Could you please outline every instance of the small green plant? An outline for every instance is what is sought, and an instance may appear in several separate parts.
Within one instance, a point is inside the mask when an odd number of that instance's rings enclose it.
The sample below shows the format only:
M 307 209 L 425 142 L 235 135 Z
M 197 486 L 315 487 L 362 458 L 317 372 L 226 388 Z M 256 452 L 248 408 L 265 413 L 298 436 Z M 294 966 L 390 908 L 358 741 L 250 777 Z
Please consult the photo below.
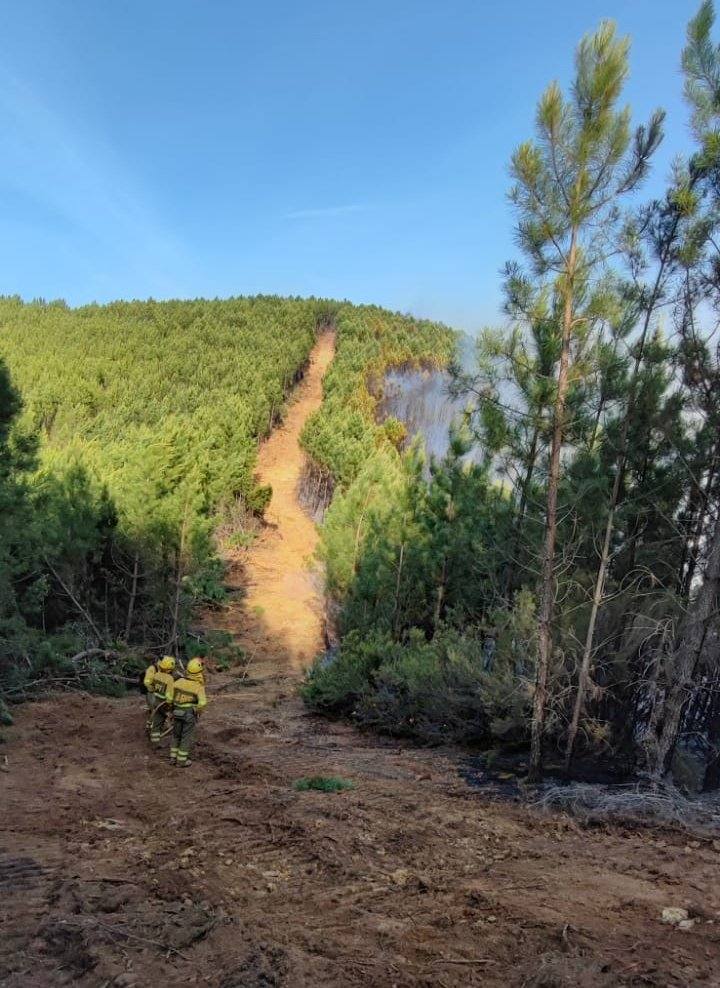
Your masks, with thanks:
M 339 777 L 333 777 L 315 776 L 298 779 L 294 784 L 295 791 L 306 791 L 313 790 L 323 792 L 337 792 L 354 789 L 355 787 L 353 782 Z
M 263 485 L 255 488 L 246 496 L 246 503 L 249 509 L 256 515 L 262 515 L 272 499 L 273 491 L 271 485 Z
M 237 531 L 230 536 L 226 542 L 226 546 L 231 549 L 249 549 L 257 538 L 257 532 Z
M 187 657 L 197 657 L 206 659 L 212 663 L 218 671 L 223 672 L 238 666 L 247 666 L 248 658 L 246 651 L 234 641 L 232 634 L 223 630 L 212 630 L 204 633 L 202 637 L 195 635 L 186 637 L 183 650 Z

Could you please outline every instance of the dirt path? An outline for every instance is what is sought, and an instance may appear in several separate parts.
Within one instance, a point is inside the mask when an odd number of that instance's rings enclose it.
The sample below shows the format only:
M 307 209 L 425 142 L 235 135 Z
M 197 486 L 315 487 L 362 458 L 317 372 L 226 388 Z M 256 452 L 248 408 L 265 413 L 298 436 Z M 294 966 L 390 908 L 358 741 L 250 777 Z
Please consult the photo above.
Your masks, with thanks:
M 251 655 L 254 670 L 271 663 L 274 667 L 299 669 L 310 662 L 323 645 L 323 618 L 322 577 L 312 559 L 318 538 L 315 524 L 298 503 L 297 492 L 305 460 L 299 445 L 299 435 L 309 415 L 319 407 L 322 399 L 322 378 L 334 355 L 335 338 L 333 333 L 327 332 L 320 336 L 311 356 L 309 367 L 295 394 L 282 424 L 260 448 L 257 473 L 260 483 L 272 485 L 273 496 L 266 514 L 266 523 L 258 539 L 248 552 L 237 552 L 230 560 L 231 582 L 247 588 L 247 594 L 240 606 L 233 604 L 222 613 L 211 617 L 210 622 L 214 627 L 231 631 Z
M 0 892 L 0 983 L 6 988 L 59 986 L 210 985 L 219 988 L 388 986 L 720 985 L 720 905 L 716 848 L 669 833 L 580 829 L 570 821 L 492 802 L 462 781 L 454 753 L 425 752 L 360 736 L 344 725 L 322 723 L 306 715 L 287 680 L 275 678 L 244 687 L 224 677 L 213 684 L 213 702 L 203 722 L 197 762 L 188 771 L 170 770 L 163 756 L 148 751 L 142 732 L 141 701 L 72 697 L 25 706 L 6 746 L 9 772 L 1 773 Z M 336 795 L 294 791 L 293 780 L 318 773 L 353 779 L 356 789 Z M 661 909 L 669 905 L 688 906 L 699 919 L 691 932 L 678 932 L 660 923 Z
M 213 676 L 194 766 L 184 771 L 169 767 L 165 753 L 150 751 L 143 735 L 143 701 L 137 696 L 119 700 L 63 696 L 24 706 L 0 751 L 8 760 L 0 774 L 0 986 L 14 988 L 209 985 L 213 988 L 291 988 L 517 986 L 720 985 L 720 888 L 717 878 L 718 845 L 669 833 L 616 828 L 584 830 L 568 819 L 495 802 L 463 781 L 461 751 L 425 751 L 359 734 L 349 726 L 309 716 L 296 694 L 297 664 L 315 648 L 320 627 L 316 591 L 302 563 L 308 530 L 292 502 L 297 454 L 292 443 L 319 383 L 321 361 L 331 357 L 326 340 L 276 442 L 263 448 L 262 471 L 275 484 L 277 532 L 266 531 L 248 566 L 254 583 L 247 607 L 224 614 L 220 620 L 259 650 L 251 677 Z M 337 794 L 296 791 L 294 781 L 311 775 L 339 775 L 354 782 L 355 789 Z M 659 922 L 663 906 L 686 906 L 697 919 L 692 931 L 680 932 Z M 273 559 L 291 574 L 292 596 L 286 600 Z M 297 641 L 286 662 L 283 648 Z

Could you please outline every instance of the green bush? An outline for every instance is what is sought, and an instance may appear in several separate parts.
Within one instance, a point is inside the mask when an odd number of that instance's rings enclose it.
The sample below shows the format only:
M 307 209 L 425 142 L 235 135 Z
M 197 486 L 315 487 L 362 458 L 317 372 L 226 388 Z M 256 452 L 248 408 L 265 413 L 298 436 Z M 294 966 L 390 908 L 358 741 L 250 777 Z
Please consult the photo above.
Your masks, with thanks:
M 273 492 L 271 485 L 262 485 L 264 486 L 255 487 L 246 498 L 246 502 L 249 509 L 254 513 L 258 515 L 262 515 L 268 506 L 272 498 Z
M 427 743 L 466 742 L 489 744 L 494 740 L 519 741 L 526 739 L 532 692 L 533 664 L 521 637 L 527 625 L 528 601 L 523 599 L 514 615 L 505 617 L 505 626 L 494 629 L 494 654 L 489 661 L 486 633 L 476 628 L 454 629 L 446 626 L 429 642 L 420 631 L 411 632 L 404 643 L 394 642 L 388 633 L 360 634 L 356 631 L 347 634 L 334 661 L 320 660 L 309 671 L 301 690 L 306 703 L 318 712 L 349 715 L 358 725 L 394 736 L 412 737 Z
M 189 657 L 197 657 L 209 660 L 220 671 L 226 671 L 234 667 L 247 665 L 248 656 L 245 650 L 236 643 L 231 633 L 223 630 L 213 630 L 205 632 L 202 636 L 194 635 L 186 638 L 183 649 L 185 655 Z
M 307 791 L 312 790 L 329 793 L 330 792 L 337 792 L 350 790 L 355 788 L 354 783 L 339 777 L 330 777 L 316 776 L 312 777 L 301 778 L 294 783 L 294 789 L 297 791 Z
M 375 674 L 384 661 L 399 657 L 402 652 L 402 647 L 392 642 L 387 635 L 379 634 L 364 636 L 358 631 L 352 631 L 345 637 L 337 657 L 320 657 L 310 669 L 300 690 L 302 696 L 309 705 L 320 712 L 338 714 L 351 714 L 362 699 L 372 683 Z

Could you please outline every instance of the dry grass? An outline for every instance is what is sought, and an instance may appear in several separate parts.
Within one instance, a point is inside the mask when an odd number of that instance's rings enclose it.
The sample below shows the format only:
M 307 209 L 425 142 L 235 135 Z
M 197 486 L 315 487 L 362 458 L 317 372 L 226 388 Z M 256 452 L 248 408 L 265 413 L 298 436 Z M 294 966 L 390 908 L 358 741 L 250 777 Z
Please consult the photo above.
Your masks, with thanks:
M 548 811 L 565 811 L 587 825 L 606 823 L 622 823 L 636 825 L 669 826 L 710 835 L 720 834 L 720 800 L 717 795 L 688 798 L 671 785 L 642 783 L 630 785 L 602 786 L 592 784 L 576 783 L 567 785 L 551 785 L 544 787 L 533 803 Z

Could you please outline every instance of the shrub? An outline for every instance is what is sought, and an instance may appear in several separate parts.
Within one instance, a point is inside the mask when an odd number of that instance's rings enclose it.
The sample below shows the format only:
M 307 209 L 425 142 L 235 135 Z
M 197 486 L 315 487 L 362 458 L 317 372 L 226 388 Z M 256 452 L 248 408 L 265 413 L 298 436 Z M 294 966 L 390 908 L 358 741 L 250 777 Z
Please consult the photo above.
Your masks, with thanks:
M 393 642 L 388 634 L 376 633 L 363 637 L 356 631 L 346 636 L 334 661 L 322 659 L 309 671 L 301 692 L 307 704 L 320 712 L 349 715 L 360 725 L 391 735 L 413 737 L 427 743 L 468 742 L 487 744 L 498 738 L 505 742 L 525 740 L 531 696 L 532 663 L 520 662 L 518 640 L 509 628 L 497 629 L 492 640 L 480 628 L 457 630 L 446 626 L 430 642 L 418 631 L 411 632 L 404 643 Z M 491 658 L 488 646 L 490 639 L 495 644 Z
M 307 791 L 312 790 L 324 792 L 336 792 L 350 790 L 355 787 L 353 782 L 339 777 L 330 777 L 316 776 L 298 779 L 294 784 L 294 789 L 298 791 Z

